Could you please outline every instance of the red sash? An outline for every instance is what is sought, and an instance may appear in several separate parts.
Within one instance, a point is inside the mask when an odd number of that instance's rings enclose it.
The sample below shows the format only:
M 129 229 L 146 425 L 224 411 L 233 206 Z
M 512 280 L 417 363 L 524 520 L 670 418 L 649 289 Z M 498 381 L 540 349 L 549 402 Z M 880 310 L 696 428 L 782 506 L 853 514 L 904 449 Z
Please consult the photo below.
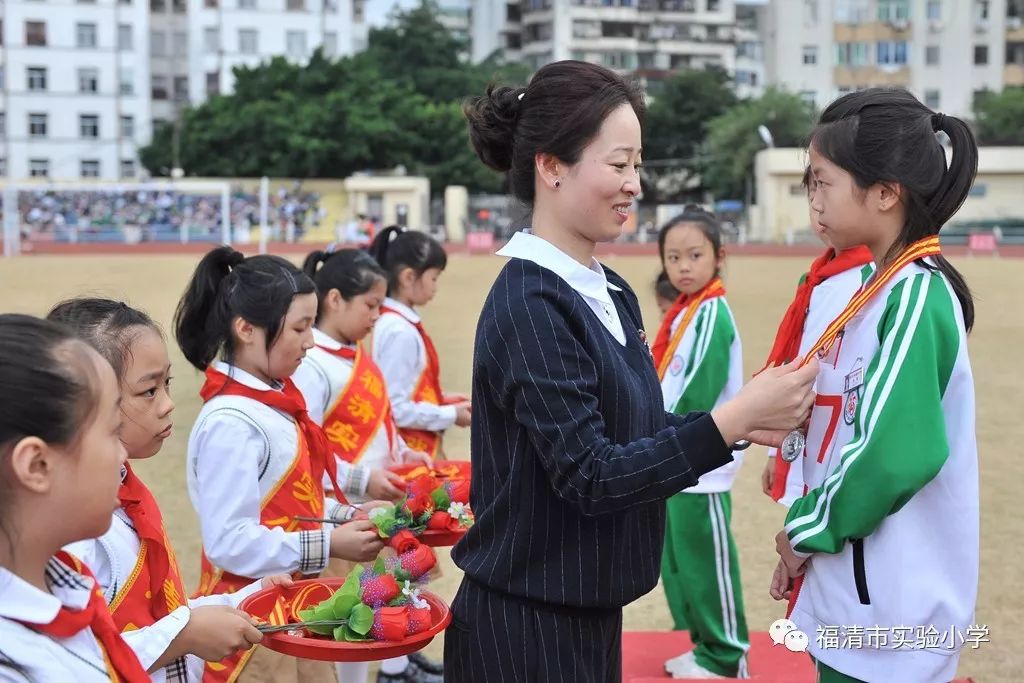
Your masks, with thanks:
M 324 351 L 352 363 L 352 371 L 347 385 L 340 393 L 337 400 L 326 412 L 323 422 L 325 435 L 337 446 L 337 453 L 348 463 L 358 463 L 382 427 L 386 430 L 389 447 L 389 455 L 394 452 L 396 431 L 383 375 L 370 356 L 359 344 L 356 349 L 346 348 L 334 349 L 318 346 Z
M 709 299 L 724 296 L 726 292 L 723 284 L 720 278 L 715 277 L 700 290 L 691 295 L 681 294 L 676 300 L 664 317 L 651 350 L 658 373 L 659 379 L 664 379 L 665 373 L 686 330 L 702 304 Z M 684 309 L 683 317 L 676 329 L 675 334 L 671 332 L 673 322 Z
M 827 250 L 813 262 L 803 281 L 798 285 L 796 293 L 781 322 L 772 348 L 766 361 L 765 368 L 777 366 L 791 361 L 797 356 L 812 295 L 814 288 L 829 278 L 850 269 L 872 263 L 873 257 L 868 247 L 860 246 L 837 253 L 831 248 Z M 785 495 L 786 483 L 792 463 L 776 456 L 774 467 L 774 477 L 771 495 L 774 500 L 778 501 Z
M 185 590 L 173 549 L 167 535 L 159 508 L 149 489 L 134 473 L 130 464 L 125 464 L 127 473 L 119 491 L 120 501 L 140 540 L 140 552 L 135 565 L 127 581 L 118 591 L 110 607 L 116 626 L 123 632 L 149 626 L 184 604 Z
M 435 347 L 421 322 L 408 321 L 415 326 L 425 346 L 427 361 L 411 395 L 412 402 L 442 405 L 443 394 L 440 383 L 439 358 Z M 442 433 L 425 430 L 398 427 L 398 432 L 410 449 L 425 452 L 433 458 L 439 458 L 441 447 Z M 389 313 L 399 315 L 408 320 L 400 311 L 382 305 L 381 310 L 382 314 Z
M 61 639 L 68 638 L 87 628 L 91 630 L 99 644 L 110 680 L 115 683 L 149 683 L 150 678 L 133 651 L 123 639 L 108 609 L 97 583 L 86 606 L 81 610 L 75 611 L 62 606 L 53 621 L 48 624 L 24 623 L 27 627 L 52 637 Z M 90 570 L 77 558 L 64 551 L 56 553 L 56 559 L 86 578 L 96 581 Z
M 253 389 L 229 378 L 212 368 L 207 370 L 207 380 L 200 392 L 205 401 L 216 395 L 245 396 L 282 410 L 296 418 L 297 453 L 286 474 L 261 501 L 260 523 L 269 528 L 282 528 L 287 532 L 320 529 L 321 523 L 296 521 L 295 516 L 322 517 L 324 512 L 323 472 L 328 470 L 333 484 L 335 467 L 334 452 L 323 432 L 305 413 L 305 405 L 300 393 L 290 380 L 286 380 L 284 392 Z M 210 562 L 204 551 L 201 558 L 201 574 L 199 586 L 193 597 L 223 593 L 232 593 L 252 582 L 253 578 L 237 576 L 216 567 Z M 203 683 L 221 683 L 235 681 L 254 651 L 250 649 L 218 662 L 206 662 L 203 678 Z M 335 483 L 336 496 L 344 502 L 340 487 Z M 311 434 L 319 448 L 315 450 L 310 449 Z

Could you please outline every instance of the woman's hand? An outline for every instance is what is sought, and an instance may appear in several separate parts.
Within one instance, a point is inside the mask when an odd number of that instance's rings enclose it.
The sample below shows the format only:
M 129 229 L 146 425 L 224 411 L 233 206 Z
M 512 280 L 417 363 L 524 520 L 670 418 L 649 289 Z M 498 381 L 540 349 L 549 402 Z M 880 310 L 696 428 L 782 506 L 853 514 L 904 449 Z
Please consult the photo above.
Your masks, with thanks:
M 812 359 L 806 366 L 800 367 L 799 361 L 768 369 L 751 379 L 734 398 L 713 411 L 712 416 L 725 442 L 731 443 L 748 438 L 752 441 L 769 445 L 778 445 L 786 433 L 804 424 L 808 419 L 815 397 L 812 387 L 818 373 L 818 362 Z

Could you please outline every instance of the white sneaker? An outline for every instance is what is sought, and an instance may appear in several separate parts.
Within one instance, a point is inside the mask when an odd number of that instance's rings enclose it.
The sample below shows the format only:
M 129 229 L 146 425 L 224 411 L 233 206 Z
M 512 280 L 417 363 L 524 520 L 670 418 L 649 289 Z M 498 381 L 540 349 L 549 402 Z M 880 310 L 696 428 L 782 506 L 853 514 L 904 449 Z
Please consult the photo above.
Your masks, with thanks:
M 726 677 L 715 673 L 706 669 L 698 664 L 692 651 L 691 651 L 672 660 L 666 661 L 666 669 L 671 675 L 673 679 L 725 679 Z M 672 668 L 668 668 L 671 662 Z

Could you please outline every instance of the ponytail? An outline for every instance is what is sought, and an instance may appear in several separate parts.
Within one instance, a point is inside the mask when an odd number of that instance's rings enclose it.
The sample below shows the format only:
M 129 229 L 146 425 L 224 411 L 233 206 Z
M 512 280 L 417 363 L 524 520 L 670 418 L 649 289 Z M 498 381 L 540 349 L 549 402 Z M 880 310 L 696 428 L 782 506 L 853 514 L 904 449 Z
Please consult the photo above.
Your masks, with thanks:
M 303 270 L 306 275 L 312 278 L 319 295 L 318 322 L 322 316 L 326 295 L 332 290 L 336 289 L 344 300 L 348 301 L 371 290 L 379 282 L 387 280 L 387 275 L 383 268 L 366 252 L 358 249 L 343 249 L 336 251 L 312 251 L 304 261 Z
M 443 271 L 447 263 L 447 255 L 442 245 L 435 239 L 423 232 L 409 230 L 393 225 L 381 231 L 375 238 L 368 248 L 369 253 L 387 274 L 389 295 L 394 295 L 398 288 L 398 275 L 406 268 L 412 268 L 418 278 L 431 268 Z
M 316 292 L 311 278 L 282 257 L 266 255 L 247 257 L 228 246 L 220 246 L 208 252 L 199 263 L 174 315 L 175 337 L 186 359 L 199 370 L 205 370 L 219 353 L 230 363 L 234 348 L 233 321 L 237 316 L 266 331 L 267 350 L 279 336 L 282 321 L 295 295 Z
M 811 136 L 811 143 L 816 151 L 852 175 L 858 188 L 865 189 L 877 184 L 898 184 L 902 189 L 900 197 L 905 209 L 905 222 L 887 260 L 908 245 L 938 233 L 966 201 L 977 174 L 978 148 L 974 137 L 966 123 L 958 118 L 934 112 L 904 89 L 869 88 L 846 95 L 834 101 L 823 112 Z M 934 266 L 922 260 L 922 267 L 942 272 L 946 276 L 960 303 L 966 330 L 970 331 L 974 321 L 974 307 L 971 293 L 961 274 L 941 255 L 932 258 Z M 945 151 L 935 135 L 940 132 L 948 136 L 953 152 L 951 163 L 947 164 Z

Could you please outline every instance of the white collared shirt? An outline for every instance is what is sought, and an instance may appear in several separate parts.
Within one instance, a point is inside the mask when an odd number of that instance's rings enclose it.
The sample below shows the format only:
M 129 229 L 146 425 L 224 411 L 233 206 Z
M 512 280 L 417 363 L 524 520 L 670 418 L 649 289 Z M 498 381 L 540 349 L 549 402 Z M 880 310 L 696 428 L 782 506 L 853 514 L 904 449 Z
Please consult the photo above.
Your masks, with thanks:
M 118 593 L 130 579 L 141 549 L 140 540 L 126 513 L 120 508 L 114 511 L 111 528 L 101 538 L 79 541 L 71 544 L 64 549 L 79 558 L 92 571 L 108 605 L 113 602 Z M 125 632 L 121 635 L 135 653 L 143 667 L 148 670 L 163 654 L 189 621 L 191 608 L 214 605 L 237 608 L 241 601 L 260 588 L 260 581 L 254 582 L 234 593 L 213 595 L 187 600 L 187 606 L 179 607 L 163 618 L 148 626 Z M 174 682 L 187 680 L 198 682 L 202 674 L 202 661 L 189 655 L 186 659 L 189 676 L 185 677 L 185 666 L 177 661 L 151 673 L 149 678 L 156 683 Z M 193 674 L 198 668 L 198 676 Z
M 58 638 L 45 635 L 23 624 L 47 624 L 53 621 L 62 606 L 79 611 L 87 605 L 94 585 L 92 580 L 75 572 L 54 557 L 47 564 L 45 576 L 50 592 L 41 590 L 0 566 L 0 682 L 35 683 L 109 683 L 110 679 L 102 651 L 91 629 L 86 628 L 68 638 Z
M 589 269 L 547 241 L 527 231 L 516 232 L 509 241 L 496 255 L 506 257 L 517 258 L 532 262 L 555 273 L 580 295 L 604 326 L 621 345 L 626 345 L 625 334 L 616 308 L 608 290 L 621 291 L 619 287 L 608 282 L 605 272 L 597 260 L 593 258 Z
M 291 416 L 251 398 L 240 396 L 219 395 L 206 402 L 200 412 L 189 439 L 187 459 L 187 483 L 189 496 L 199 518 L 203 547 L 211 564 L 239 576 L 257 578 L 280 573 L 317 574 L 327 566 L 330 544 L 330 525 L 319 530 L 287 532 L 284 528 L 268 528 L 261 523 L 261 501 L 276 489 L 289 470 L 298 449 L 298 428 Z M 222 362 L 215 362 L 212 367 L 245 385 L 260 390 L 276 390 L 245 371 Z M 341 505 L 328 497 L 324 509 L 325 517 L 342 518 Z
M 426 347 L 415 325 L 420 322 L 420 317 L 413 309 L 390 297 L 385 300 L 384 305 L 397 311 L 400 315 L 382 315 L 375 325 L 372 346 L 372 356 L 384 376 L 396 424 L 399 428 L 420 429 L 437 432 L 444 431 L 455 423 L 458 411 L 454 405 L 438 405 L 412 401 L 412 394 L 427 364 Z

